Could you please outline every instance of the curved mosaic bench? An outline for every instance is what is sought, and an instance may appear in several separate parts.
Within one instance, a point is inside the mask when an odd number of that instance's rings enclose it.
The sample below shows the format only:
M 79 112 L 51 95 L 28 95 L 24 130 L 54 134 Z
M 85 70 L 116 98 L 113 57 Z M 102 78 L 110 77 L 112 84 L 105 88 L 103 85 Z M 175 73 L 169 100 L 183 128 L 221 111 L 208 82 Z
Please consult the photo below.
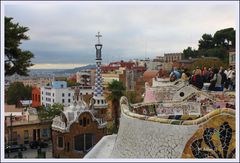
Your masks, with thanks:
M 227 108 L 218 109 L 200 118 L 193 120 L 183 120 L 167 119 L 141 115 L 134 113 L 129 110 L 129 103 L 125 96 L 120 99 L 121 113 L 120 126 L 116 140 L 110 157 L 113 158 L 234 158 L 236 145 L 235 142 L 235 111 L 231 109 Z
M 203 116 L 193 120 L 179 120 L 173 119 L 163 118 L 152 116 L 142 115 L 135 113 L 131 112 L 129 109 L 129 104 L 125 104 L 121 103 L 121 111 L 123 111 L 123 113 L 131 117 L 140 119 L 142 120 L 146 120 L 156 122 L 172 124 L 191 125 L 197 125 L 201 123 L 203 123 L 209 119 L 220 114 L 228 114 L 232 116 L 235 116 L 235 110 L 229 108 L 225 108 L 217 109 Z

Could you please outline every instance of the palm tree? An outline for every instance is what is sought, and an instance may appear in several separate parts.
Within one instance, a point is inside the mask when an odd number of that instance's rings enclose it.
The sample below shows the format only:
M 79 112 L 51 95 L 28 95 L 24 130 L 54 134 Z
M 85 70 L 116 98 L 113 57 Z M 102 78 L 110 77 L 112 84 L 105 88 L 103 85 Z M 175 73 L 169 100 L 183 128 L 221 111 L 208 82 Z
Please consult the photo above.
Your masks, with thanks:
M 108 90 L 112 92 L 111 93 L 108 97 L 108 99 L 112 101 L 112 110 L 114 115 L 114 119 L 115 127 L 117 127 L 118 129 L 119 123 L 119 117 L 120 111 L 119 106 L 120 106 L 119 102 L 120 98 L 124 95 L 125 88 L 122 82 L 121 81 L 113 80 L 112 82 L 108 84 Z

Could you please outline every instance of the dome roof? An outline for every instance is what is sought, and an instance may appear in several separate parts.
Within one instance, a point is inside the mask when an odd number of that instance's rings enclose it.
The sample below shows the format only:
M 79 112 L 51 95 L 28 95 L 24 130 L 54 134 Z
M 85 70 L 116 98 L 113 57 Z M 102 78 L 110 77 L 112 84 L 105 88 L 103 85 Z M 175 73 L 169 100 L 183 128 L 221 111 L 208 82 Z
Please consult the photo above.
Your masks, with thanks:
M 151 79 L 157 76 L 158 72 L 158 70 L 148 70 L 144 72 L 143 76 L 143 80 L 146 82 L 153 80 Z

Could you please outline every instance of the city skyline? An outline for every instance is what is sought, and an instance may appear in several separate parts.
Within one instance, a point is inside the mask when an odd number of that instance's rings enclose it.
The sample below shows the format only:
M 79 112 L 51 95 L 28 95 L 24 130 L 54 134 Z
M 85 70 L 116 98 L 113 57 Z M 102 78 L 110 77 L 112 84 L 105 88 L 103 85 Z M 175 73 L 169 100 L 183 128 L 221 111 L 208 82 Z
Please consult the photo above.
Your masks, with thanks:
M 143 59 L 147 57 L 152 58 L 156 56 L 163 56 L 164 53 L 181 52 L 189 46 L 197 49 L 198 45 L 198 41 L 204 33 L 213 34 L 218 30 L 230 27 L 236 28 L 236 7 L 234 2 L 199 2 L 195 3 L 191 2 L 174 3 L 170 2 L 138 3 L 127 3 L 129 2 L 119 3 L 108 2 L 102 3 L 83 2 L 69 3 L 53 3 L 41 2 L 40 6 L 33 2 L 13 5 L 5 5 L 5 16 L 14 17 L 13 22 L 17 22 L 22 26 L 30 27 L 28 33 L 30 40 L 24 41 L 21 47 L 34 53 L 35 57 L 31 60 L 37 67 L 48 64 L 50 67 L 54 65 L 73 64 L 89 64 L 94 63 L 95 57 L 95 53 L 94 44 L 98 42 L 95 36 L 99 30 L 103 36 L 100 41 L 103 43 L 103 62 L 108 63 L 112 61 L 134 59 L 136 58 Z

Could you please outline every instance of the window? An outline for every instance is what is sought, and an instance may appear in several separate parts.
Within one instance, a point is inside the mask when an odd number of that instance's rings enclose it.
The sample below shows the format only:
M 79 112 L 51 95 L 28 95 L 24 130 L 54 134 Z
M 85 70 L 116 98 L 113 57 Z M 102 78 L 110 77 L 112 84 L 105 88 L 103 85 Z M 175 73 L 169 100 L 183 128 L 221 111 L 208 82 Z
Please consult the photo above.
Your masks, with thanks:
M 69 147 L 70 145 L 68 141 L 67 146 L 67 150 L 69 153 Z
M 89 150 L 93 145 L 92 138 L 92 134 L 85 134 L 85 150 Z
M 38 102 L 40 102 L 40 95 L 38 95 Z
M 48 130 L 49 129 L 46 128 L 42 129 L 42 137 L 48 137 Z
M 69 98 L 71 95 L 71 93 L 68 93 Z
M 71 101 L 71 99 L 68 99 L 68 103 L 72 102 Z
M 74 138 L 74 149 L 78 151 L 83 151 L 84 149 L 84 134 L 76 136 Z
M 64 97 L 64 93 L 62 93 L 62 97 Z
M 24 130 L 24 144 L 28 144 L 29 142 L 29 135 L 28 130 Z
M 62 103 L 66 102 L 64 101 L 66 100 L 62 99 Z
M 59 148 L 63 148 L 63 144 L 65 144 L 63 142 L 64 140 L 62 136 L 58 136 L 57 143 Z
M 85 128 L 86 124 L 86 118 L 84 116 L 83 121 L 83 125 Z
M 83 125 L 83 122 L 81 118 L 79 121 L 80 126 L 81 125 Z
M 14 145 L 18 144 L 17 141 L 18 136 L 16 131 L 15 130 L 12 134 L 12 144 Z
M 74 139 L 74 149 L 78 151 L 89 151 L 89 149 L 93 146 L 94 142 L 94 135 L 90 133 L 86 133 L 88 134 L 83 134 L 75 136 Z
M 53 92 L 53 96 L 54 98 L 54 94 Z

